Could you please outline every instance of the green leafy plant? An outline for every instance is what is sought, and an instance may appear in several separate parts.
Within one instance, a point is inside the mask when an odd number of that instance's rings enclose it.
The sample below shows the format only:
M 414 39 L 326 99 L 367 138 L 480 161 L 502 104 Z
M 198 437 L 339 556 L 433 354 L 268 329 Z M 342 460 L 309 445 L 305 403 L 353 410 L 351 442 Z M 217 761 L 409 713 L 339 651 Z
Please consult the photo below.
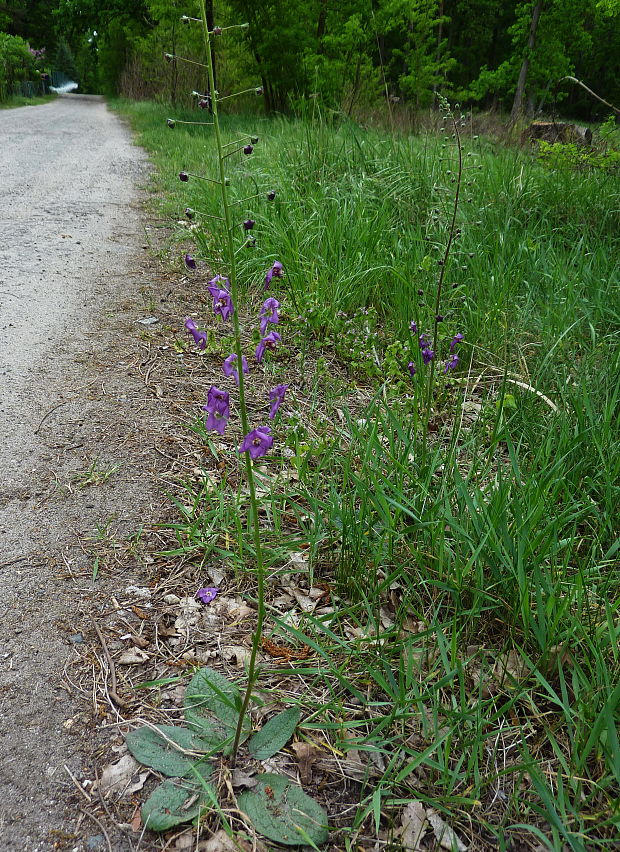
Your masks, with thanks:
M 194 674 L 186 689 L 183 702 L 185 726 L 157 725 L 142 727 L 127 733 L 126 746 L 137 761 L 168 777 L 151 794 L 142 807 L 142 817 L 145 825 L 153 831 L 165 831 L 179 824 L 192 821 L 197 822 L 218 805 L 218 795 L 213 780 L 216 773 L 215 757 L 221 761 L 231 756 L 239 719 L 242 723 L 240 741 L 245 741 L 251 734 L 248 715 L 243 710 L 241 693 L 235 684 L 213 669 L 203 668 Z M 238 805 L 259 832 L 272 840 L 290 845 L 320 845 L 327 840 L 327 815 L 321 806 L 287 777 L 272 773 L 258 773 L 254 787 L 238 796 Z M 273 717 L 249 739 L 244 760 L 251 767 L 274 756 L 288 743 L 300 720 L 300 710 L 291 706 Z

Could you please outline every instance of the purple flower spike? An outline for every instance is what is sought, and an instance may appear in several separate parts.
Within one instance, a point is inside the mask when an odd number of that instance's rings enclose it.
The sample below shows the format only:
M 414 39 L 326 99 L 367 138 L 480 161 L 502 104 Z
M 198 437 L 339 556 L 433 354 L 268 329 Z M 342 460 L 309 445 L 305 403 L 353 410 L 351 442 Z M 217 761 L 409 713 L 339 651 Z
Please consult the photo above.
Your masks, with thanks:
M 435 354 L 433 350 L 429 348 L 423 348 L 422 351 L 422 356 L 424 365 L 428 365 L 434 358 Z
M 244 221 L 243 226 L 246 231 L 253 229 L 255 224 L 255 220 L 249 219 L 248 219 Z
M 239 449 L 239 452 L 249 452 L 251 459 L 255 460 L 265 455 L 273 445 L 274 440 L 270 433 L 270 427 L 266 426 L 262 426 L 253 430 L 246 435 Z
M 417 334 L 418 330 L 418 327 L 415 321 L 411 320 L 409 327 L 411 331 L 413 334 Z
M 214 430 L 223 435 L 227 424 L 230 412 L 229 400 L 229 396 L 228 392 L 221 390 L 212 385 L 207 396 L 207 404 L 201 408 L 208 414 L 205 424 L 205 427 L 210 430 Z
M 281 384 L 269 391 L 269 398 L 271 402 L 271 406 L 269 415 L 269 419 L 273 419 L 283 401 L 289 386 L 288 384 Z
M 408 371 L 411 377 L 414 377 L 416 373 L 416 367 L 414 363 L 413 362 L 409 362 L 407 366 Z
M 281 340 L 281 336 L 276 332 L 270 332 L 269 334 L 262 338 L 256 349 L 255 355 L 257 362 L 261 362 L 267 349 L 274 351 Z
M 195 260 L 190 254 L 186 253 L 184 259 L 186 267 L 191 270 L 196 270 L 197 265 Z
M 261 319 L 260 326 L 260 331 L 261 335 L 265 335 L 266 330 L 269 323 L 277 324 L 279 321 L 278 309 L 280 308 L 280 302 L 276 299 L 272 297 L 266 299 L 261 309 L 260 314 Z
M 269 288 L 273 277 L 282 278 L 284 273 L 282 263 L 276 260 L 273 265 L 266 274 L 265 279 L 265 289 Z
M 212 602 L 217 596 L 219 592 L 219 587 L 205 587 L 197 590 L 196 597 L 204 604 L 208 604 Z
M 189 180 L 189 176 L 187 172 L 183 171 L 179 173 L 179 179 L 183 182 L 188 182 Z
M 249 145 L 244 146 L 243 151 L 244 154 L 248 155 L 252 154 L 252 153 L 254 149 L 252 145 L 248 144 Z
M 233 366 L 237 360 L 237 356 L 234 352 L 224 360 L 223 369 L 224 374 L 228 377 L 233 377 L 237 386 L 239 385 L 239 374 L 237 369 Z M 242 369 L 244 375 L 249 373 L 249 366 L 246 357 L 242 355 Z
M 463 334 L 459 332 L 454 337 L 450 343 L 450 353 L 454 352 L 454 348 L 464 339 L 464 335 Z
M 459 358 L 456 353 L 451 356 L 451 358 L 445 362 L 444 368 L 443 372 L 444 374 L 456 368 L 459 362 Z
M 198 330 L 193 320 L 188 317 L 184 323 L 185 328 L 192 336 L 197 346 L 204 351 L 207 343 L 207 334 Z

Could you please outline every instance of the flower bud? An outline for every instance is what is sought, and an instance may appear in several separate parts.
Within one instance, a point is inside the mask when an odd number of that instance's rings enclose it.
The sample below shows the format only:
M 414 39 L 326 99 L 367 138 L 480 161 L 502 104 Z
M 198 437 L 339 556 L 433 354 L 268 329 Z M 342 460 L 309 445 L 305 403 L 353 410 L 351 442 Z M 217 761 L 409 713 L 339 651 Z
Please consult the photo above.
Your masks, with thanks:
M 164 56 L 165 60 L 170 63 L 174 61 L 175 60 L 175 56 L 174 55 L 169 53 L 165 53 Z
M 183 171 L 179 173 L 179 179 L 183 182 L 188 182 L 189 180 L 189 174 L 184 171 Z
M 175 127 L 175 121 L 172 119 L 168 118 L 166 121 L 167 125 L 170 129 L 174 129 Z
M 264 94 L 264 90 L 262 86 L 260 86 L 255 88 L 255 94 L 258 96 L 260 96 Z
M 259 139 L 259 137 L 255 136 L 249 138 L 252 145 L 256 145 L 258 143 Z
M 186 207 L 184 212 L 188 219 L 192 220 L 195 216 L 195 210 L 189 207 Z

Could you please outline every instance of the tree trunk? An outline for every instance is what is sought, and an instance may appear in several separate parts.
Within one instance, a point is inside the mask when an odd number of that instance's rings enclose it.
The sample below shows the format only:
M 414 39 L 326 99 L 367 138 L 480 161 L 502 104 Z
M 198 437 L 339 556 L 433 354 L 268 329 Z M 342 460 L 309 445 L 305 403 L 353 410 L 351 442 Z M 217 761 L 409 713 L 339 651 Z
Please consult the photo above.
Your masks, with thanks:
M 536 42 L 536 34 L 538 25 L 544 2 L 544 0 L 536 0 L 533 10 L 527 46 L 521 67 L 510 117 L 510 121 L 514 123 L 522 113 L 524 97 L 530 61 Z

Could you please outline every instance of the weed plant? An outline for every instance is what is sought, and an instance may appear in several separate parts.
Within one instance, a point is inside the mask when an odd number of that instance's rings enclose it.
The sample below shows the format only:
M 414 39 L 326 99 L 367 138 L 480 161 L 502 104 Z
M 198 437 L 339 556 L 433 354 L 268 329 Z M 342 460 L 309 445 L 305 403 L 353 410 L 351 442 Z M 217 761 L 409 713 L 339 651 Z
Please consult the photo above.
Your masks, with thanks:
M 285 487 L 266 488 L 260 501 L 268 523 L 270 568 L 289 564 L 291 550 L 307 553 L 310 582 L 329 582 L 334 609 L 327 615 L 305 614 L 296 624 L 272 610 L 277 632 L 313 652 L 313 660 L 298 665 L 306 737 L 325 736 L 337 754 L 363 754 L 359 806 L 335 820 L 338 848 L 352 850 L 379 840 L 395 844 L 399 810 L 413 799 L 438 810 L 466 833 L 473 849 L 514 849 L 519 837 L 544 848 L 580 852 L 615 848 L 619 832 L 620 760 L 620 667 L 618 506 L 620 502 L 620 369 L 618 279 L 619 205 L 618 179 L 604 170 L 557 170 L 522 152 L 463 135 L 466 165 L 454 253 L 445 271 L 446 298 L 441 307 L 447 340 L 462 328 L 467 339 L 458 371 L 433 385 L 430 441 L 419 424 L 412 378 L 405 369 L 411 346 L 410 322 L 429 329 L 434 319 L 438 263 L 448 235 L 454 173 L 453 136 L 387 138 L 346 121 L 326 121 L 318 114 L 311 120 L 265 119 L 252 179 L 279 192 L 272 207 L 259 200 L 253 213 L 260 251 L 241 254 L 237 270 L 242 291 L 276 258 L 284 262 L 298 351 L 289 354 L 321 377 L 343 377 L 350 404 L 342 405 L 342 386 L 308 380 L 308 410 L 320 412 L 321 423 L 290 423 L 288 454 L 272 458 L 270 472 L 296 471 Z M 213 189 L 195 185 L 190 200 L 167 175 L 188 167 L 214 169 L 214 153 L 191 126 L 167 132 L 162 109 L 154 104 L 122 104 L 159 166 L 156 186 L 164 191 L 163 209 L 181 220 L 183 208 L 209 209 Z M 178 549 L 204 559 L 214 554 L 231 557 L 218 543 L 217 529 L 240 529 L 238 505 L 229 498 L 214 499 L 189 486 L 182 504 L 195 507 L 177 522 Z M 211 236 L 181 228 L 177 238 L 197 237 L 197 254 L 212 262 L 218 249 Z M 242 116 L 222 120 L 225 143 L 249 131 Z

